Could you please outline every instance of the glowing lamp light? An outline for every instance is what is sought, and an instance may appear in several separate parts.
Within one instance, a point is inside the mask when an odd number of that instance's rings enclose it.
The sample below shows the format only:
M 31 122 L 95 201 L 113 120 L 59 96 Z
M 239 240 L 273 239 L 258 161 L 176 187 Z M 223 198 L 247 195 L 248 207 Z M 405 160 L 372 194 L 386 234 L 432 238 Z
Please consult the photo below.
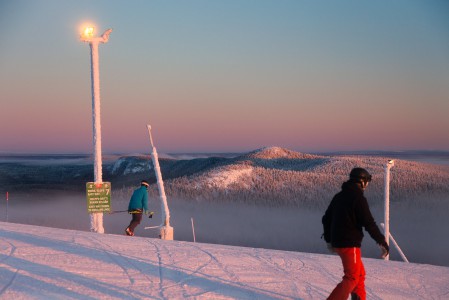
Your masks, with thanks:
M 85 28 L 84 32 L 84 36 L 87 37 L 93 37 L 94 29 L 94 27 L 89 27 Z

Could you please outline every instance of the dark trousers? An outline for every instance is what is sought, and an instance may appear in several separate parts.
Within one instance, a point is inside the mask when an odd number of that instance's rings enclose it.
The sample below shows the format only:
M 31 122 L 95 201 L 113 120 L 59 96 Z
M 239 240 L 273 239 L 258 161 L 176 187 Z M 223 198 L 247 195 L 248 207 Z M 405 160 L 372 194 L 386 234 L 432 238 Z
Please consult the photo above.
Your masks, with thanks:
M 142 212 L 138 212 L 140 213 L 132 213 L 132 219 L 128 227 L 133 233 L 135 229 L 141 222 L 142 218 Z

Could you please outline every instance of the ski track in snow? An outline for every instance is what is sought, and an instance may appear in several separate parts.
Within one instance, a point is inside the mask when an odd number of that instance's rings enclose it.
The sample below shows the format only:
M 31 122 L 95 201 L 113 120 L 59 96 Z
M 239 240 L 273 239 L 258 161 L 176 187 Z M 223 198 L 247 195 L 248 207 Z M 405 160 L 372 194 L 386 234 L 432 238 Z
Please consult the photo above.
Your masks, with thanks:
M 9 249 L 9 253 L 7 254 L 3 254 L 3 253 L 0 255 L 4 256 L 0 261 L 0 265 L 3 265 L 4 261 L 5 261 L 12 257 L 16 249 L 16 247 L 11 243 L 7 241 L 2 240 L 1 242 L 3 243 L 3 242 L 9 245 L 9 247 L 7 245 L 6 249 L 8 250 Z M 0 291 L 0 296 L 10 287 L 16 278 L 19 271 L 19 269 L 16 269 L 11 277 L 11 278 L 7 283 Z M 2 251 L 3 249 L 3 244 L 2 246 Z
M 103 234 L 49 228 L 0 222 L 0 299 L 159 299 L 163 300 L 184 299 L 325 299 L 340 280 L 343 274 L 340 260 L 338 256 L 205 244 Z M 364 259 L 367 276 L 367 299 L 449 299 L 449 268 L 369 259 Z
M 306 277 L 296 275 L 296 273 L 293 273 L 294 282 L 302 286 L 306 286 L 305 290 L 310 299 L 313 299 L 317 297 L 323 299 L 327 297 L 329 292 L 321 288 L 315 286 L 313 282 Z M 314 267 L 313 263 L 310 267 L 310 263 L 306 264 L 301 260 L 299 260 L 300 264 L 297 268 L 307 273 L 316 272 L 318 269 L 318 274 L 324 278 L 327 278 L 331 280 L 335 279 L 335 277 L 321 267 L 319 266 Z M 277 262 L 272 260 L 270 256 L 267 258 L 260 256 L 265 260 L 269 261 L 272 264 L 278 269 L 280 273 L 288 272 L 288 268 L 284 267 Z M 289 262 L 293 264 L 293 261 Z M 301 288 L 298 289 L 301 290 Z
M 134 292 L 134 287 L 137 282 L 142 281 L 152 283 L 153 279 L 145 273 L 147 272 L 132 260 L 116 251 L 115 251 L 113 247 L 107 244 L 102 244 L 91 237 L 86 238 L 91 241 L 95 244 L 109 257 L 110 257 L 111 261 L 116 263 L 118 267 L 122 269 L 123 272 L 126 276 L 129 282 L 128 288 L 135 299 L 140 299 L 145 296 L 145 294 Z M 108 250 L 101 247 L 105 246 Z

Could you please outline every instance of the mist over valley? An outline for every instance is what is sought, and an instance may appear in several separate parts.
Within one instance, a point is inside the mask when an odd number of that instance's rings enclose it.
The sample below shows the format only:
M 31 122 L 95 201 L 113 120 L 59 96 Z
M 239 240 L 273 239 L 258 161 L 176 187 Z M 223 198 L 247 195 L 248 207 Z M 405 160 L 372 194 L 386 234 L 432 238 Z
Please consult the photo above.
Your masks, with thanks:
M 377 223 L 383 222 L 383 210 L 384 166 L 388 159 L 395 158 L 395 165 L 391 170 L 390 198 L 391 232 L 410 261 L 449 266 L 448 250 L 449 222 L 445 214 L 449 206 L 449 167 L 443 163 L 449 158 L 440 152 L 427 156 L 431 163 L 400 159 L 391 153 L 373 154 L 305 154 L 278 147 L 268 147 L 241 154 L 199 155 L 177 154 L 160 155 L 159 159 L 176 240 L 192 241 L 191 218 L 195 221 L 196 238 L 198 242 L 320 253 L 327 253 L 325 243 L 320 238 L 322 231 L 321 218 L 333 195 L 337 193 L 353 167 L 360 166 L 366 168 L 373 176 L 373 181 L 365 193 Z M 4 195 L 9 191 L 8 216 L 9 222 L 21 223 L 70 229 L 89 230 L 89 217 L 86 206 L 85 183 L 93 180 L 92 159 L 87 155 L 1 155 L 0 160 L 0 192 Z M 154 219 L 145 219 L 135 233 L 140 236 L 157 237 L 157 231 L 142 228 L 160 224 L 160 203 L 152 161 L 149 155 L 111 155 L 103 157 L 103 180 L 112 183 L 112 210 L 126 210 L 130 196 L 142 178 L 150 182 L 150 210 L 156 211 Z M 104 213 L 104 225 L 106 233 L 121 234 L 131 218 L 127 213 L 110 214 Z M 378 257 L 378 248 L 370 238 L 365 237 L 362 249 L 364 257 Z M 6 201 L 0 201 L 0 220 L 6 220 Z M 423 160 L 424 154 L 405 155 L 406 159 Z M 391 255 L 392 260 L 401 260 L 394 248 Z M 434 163 L 436 159 L 444 162 L 439 164 Z

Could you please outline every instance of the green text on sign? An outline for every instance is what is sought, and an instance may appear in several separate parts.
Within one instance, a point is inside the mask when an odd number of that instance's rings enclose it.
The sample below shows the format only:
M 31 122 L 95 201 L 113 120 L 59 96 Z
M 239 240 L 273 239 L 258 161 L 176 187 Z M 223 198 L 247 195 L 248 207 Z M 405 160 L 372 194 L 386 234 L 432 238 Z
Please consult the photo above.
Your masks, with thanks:
M 87 209 L 89 213 L 103 212 L 107 212 L 111 211 L 111 204 L 110 200 L 111 196 L 111 182 L 106 182 L 100 183 L 88 182 L 86 183 L 87 201 Z

